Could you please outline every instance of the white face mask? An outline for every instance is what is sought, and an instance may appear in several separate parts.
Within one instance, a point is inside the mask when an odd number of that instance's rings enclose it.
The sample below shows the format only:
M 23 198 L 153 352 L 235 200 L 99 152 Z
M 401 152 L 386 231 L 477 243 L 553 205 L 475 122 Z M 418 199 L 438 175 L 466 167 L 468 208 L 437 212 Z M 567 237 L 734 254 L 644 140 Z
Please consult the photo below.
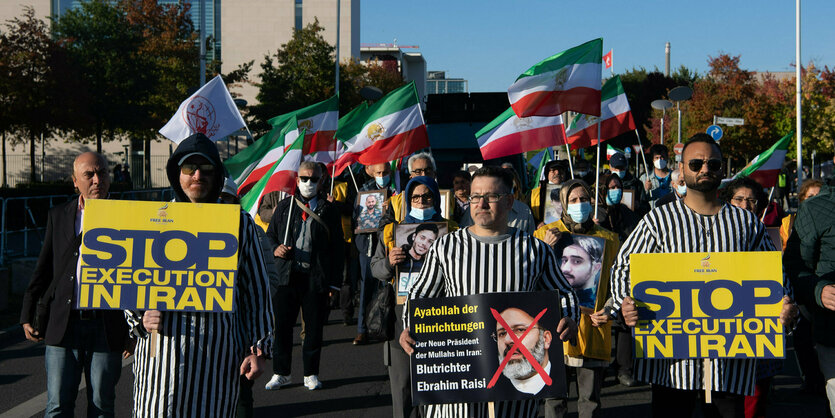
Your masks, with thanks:
M 667 165 L 667 161 L 663 159 L 658 159 L 660 160 L 655 160 L 654 163 L 655 168 L 661 170 L 665 169 Z
M 316 190 L 318 185 L 317 183 L 312 181 L 302 182 L 301 180 L 298 184 L 299 190 L 302 196 L 307 199 L 311 198 L 316 195 Z

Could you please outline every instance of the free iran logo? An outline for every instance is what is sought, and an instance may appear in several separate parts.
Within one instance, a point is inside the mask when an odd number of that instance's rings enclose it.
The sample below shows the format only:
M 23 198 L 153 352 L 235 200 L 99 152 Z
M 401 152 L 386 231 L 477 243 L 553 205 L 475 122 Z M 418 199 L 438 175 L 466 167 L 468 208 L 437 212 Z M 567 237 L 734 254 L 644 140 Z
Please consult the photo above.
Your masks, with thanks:
M 211 102 L 207 99 L 201 96 L 194 96 L 187 104 L 184 114 L 184 118 L 187 125 L 193 132 L 202 133 L 211 139 L 216 134 L 220 126 L 216 121 L 216 112 Z

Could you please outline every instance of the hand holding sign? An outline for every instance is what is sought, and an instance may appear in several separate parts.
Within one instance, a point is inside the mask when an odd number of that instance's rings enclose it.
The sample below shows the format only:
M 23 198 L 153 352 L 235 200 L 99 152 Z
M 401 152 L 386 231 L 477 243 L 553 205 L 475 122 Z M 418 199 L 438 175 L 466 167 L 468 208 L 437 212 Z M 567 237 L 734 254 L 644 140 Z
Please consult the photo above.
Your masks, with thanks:
M 781 322 L 784 327 L 788 327 L 793 326 L 796 320 L 799 313 L 799 310 L 797 306 L 790 297 L 784 295 L 783 299 L 783 303 L 780 315 L 779 317 Z
M 621 309 L 623 314 L 626 325 L 633 327 L 637 324 L 638 318 L 638 312 L 633 299 L 628 296 L 624 298 Z
M 557 329 L 557 333 L 559 333 L 561 341 L 570 341 L 572 345 L 576 345 L 576 338 L 578 330 L 577 324 L 570 318 L 562 318 L 558 324 Z
M 144 313 L 142 318 L 143 322 L 143 326 L 146 330 L 151 331 L 157 331 L 160 329 L 161 317 L 162 313 L 157 310 L 149 310 Z
M 414 352 L 414 348 L 415 340 L 410 336 L 409 332 L 409 328 L 405 328 L 401 334 L 399 338 L 399 342 L 404 351 L 409 355 L 410 355 Z
M 835 285 L 827 285 L 822 288 L 821 293 L 821 303 L 823 307 L 830 310 L 835 311 Z

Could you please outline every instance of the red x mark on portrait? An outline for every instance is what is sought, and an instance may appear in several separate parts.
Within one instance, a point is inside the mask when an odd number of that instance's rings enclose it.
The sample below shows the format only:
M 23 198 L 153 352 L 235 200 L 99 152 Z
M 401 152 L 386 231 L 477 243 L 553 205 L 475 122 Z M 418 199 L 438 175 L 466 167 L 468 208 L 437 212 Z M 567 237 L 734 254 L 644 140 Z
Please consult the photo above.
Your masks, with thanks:
M 522 341 L 545 313 L 547 308 L 543 309 L 533 320 L 521 337 L 517 337 L 501 316 L 495 309 L 491 308 L 491 312 L 493 316 L 497 321 L 505 330 L 510 330 L 506 333 L 513 341 L 511 348 L 488 384 L 487 388 L 492 388 L 496 383 L 498 378 L 509 361 L 516 351 L 520 350 L 522 354 L 542 378 L 546 385 L 551 386 L 552 380 L 539 363 L 522 343 Z

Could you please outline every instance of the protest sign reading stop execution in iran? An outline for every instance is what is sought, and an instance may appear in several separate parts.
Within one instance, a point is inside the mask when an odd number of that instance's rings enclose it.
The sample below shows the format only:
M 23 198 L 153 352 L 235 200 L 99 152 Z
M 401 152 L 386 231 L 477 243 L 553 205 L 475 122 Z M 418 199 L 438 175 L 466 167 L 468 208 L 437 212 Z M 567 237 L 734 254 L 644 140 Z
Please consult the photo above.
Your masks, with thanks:
M 80 269 L 77 280 L 77 309 L 123 309 L 230 312 L 234 311 L 234 285 L 237 273 L 240 206 L 234 205 L 102 200 L 86 200 L 83 221 Z
M 493 401 L 566 396 L 562 343 L 556 330 L 560 317 L 560 302 L 558 292 L 540 292 L 495 293 L 456 297 L 416 299 L 409 300 L 407 307 L 410 319 L 410 332 L 416 342 L 415 351 L 410 358 L 413 403 L 426 404 Z
M 638 308 L 639 321 L 632 331 L 635 338 L 635 356 L 641 358 L 783 358 L 785 354 L 783 327 L 779 320 L 784 292 L 783 287 L 781 257 L 779 252 L 632 254 L 630 258 L 630 274 L 632 296 Z

